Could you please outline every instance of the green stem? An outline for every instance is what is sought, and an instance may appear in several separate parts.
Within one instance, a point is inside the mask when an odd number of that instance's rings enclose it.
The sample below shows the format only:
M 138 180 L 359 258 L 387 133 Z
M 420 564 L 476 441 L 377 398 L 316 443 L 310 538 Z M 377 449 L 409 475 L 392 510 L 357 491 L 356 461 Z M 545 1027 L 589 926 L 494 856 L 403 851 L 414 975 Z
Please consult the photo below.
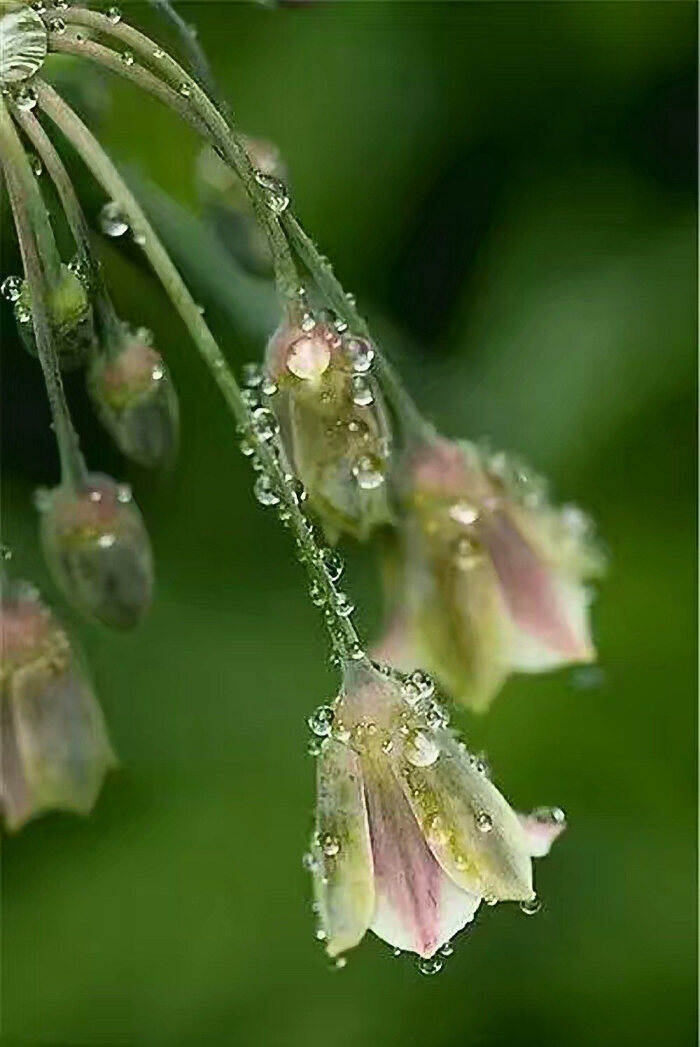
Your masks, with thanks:
M 252 202 L 256 218 L 269 239 L 279 294 L 291 310 L 298 308 L 299 280 L 291 253 L 277 216 L 270 208 L 268 192 L 258 182 L 241 134 L 236 127 L 230 114 L 223 115 L 197 81 L 174 59 L 147 36 L 125 22 L 114 24 L 104 14 L 75 6 L 64 12 L 64 22 L 96 31 L 117 41 L 157 70 L 157 78 L 137 64 L 127 65 L 115 52 L 89 41 L 76 42 L 50 33 L 50 49 L 85 55 L 145 89 L 201 130 L 203 126 L 219 152 L 238 174 Z
M 77 435 L 72 425 L 63 387 L 58 358 L 53 342 L 50 321 L 46 303 L 47 285 L 41 258 L 41 246 L 32 218 L 30 202 L 34 177 L 4 101 L 0 96 L 0 154 L 30 295 L 33 329 L 50 407 L 54 431 L 57 441 L 63 482 L 78 490 L 84 483 L 87 471 L 80 449 Z
M 142 247 L 162 285 L 189 331 L 197 348 L 208 367 L 236 421 L 253 447 L 258 461 L 271 481 L 299 547 L 300 555 L 312 581 L 319 585 L 329 609 L 335 608 L 336 592 L 328 574 L 321 554 L 286 474 L 268 443 L 258 435 L 250 410 L 242 395 L 234 376 L 190 293 L 135 198 L 124 182 L 116 168 L 87 127 L 54 90 L 38 79 L 35 83 L 40 107 L 72 144 L 96 179 L 119 205 L 131 225 L 143 234 Z M 328 624 L 332 638 L 336 637 L 344 656 L 360 647 L 357 633 L 348 618 L 335 614 Z
M 69 175 L 56 149 L 40 123 L 31 112 L 12 105 L 11 110 L 14 118 L 32 144 L 54 184 L 79 254 L 85 259 L 89 272 L 89 281 L 101 327 L 106 337 L 106 347 L 120 343 L 123 327 L 117 315 L 103 281 L 99 262 L 93 254 L 91 232 Z

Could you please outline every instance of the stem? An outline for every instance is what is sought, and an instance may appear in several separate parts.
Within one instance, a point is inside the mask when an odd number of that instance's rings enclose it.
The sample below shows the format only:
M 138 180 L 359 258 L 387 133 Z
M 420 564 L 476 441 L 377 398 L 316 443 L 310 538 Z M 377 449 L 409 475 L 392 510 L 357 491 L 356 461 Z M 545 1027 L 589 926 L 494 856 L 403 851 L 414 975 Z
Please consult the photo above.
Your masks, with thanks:
M 345 292 L 328 260 L 320 254 L 315 244 L 292 213 L 288 211 L 282 215 L 282 225 L 290 240 L 320 290 L 332 307 L 354 332 L 366 338 L 371 338 L 366 320 L 357 309 L 354 298 Z M 423 439 L 434 435 L 434 428 L 423 416 L 403 384 L 396 371 L 383 352 L 377 352 L 377 365 L 381 385 L 394 409 L 409 435 Z
M 32 212 L 28 202 L 31 197 L 34 177 L 4 101 L 0 96 L 0 154 L 16 229 L 26 278 L 29 287 L 34 335 L 48 396 L 53 425 L 58 447 L 62 481 L 77 490 L 84 484 L 87 474 L 77 435 L 72 425 L 64 391 L 57 354 L 54 347 L 46 300 L 47 287 L 40 254 L 41 247 L 32 219 Z
M 220 93 L 206 56 L 196 39 L 196 30 L 194 26 L 187 23 L 168 0 L 150 0 L 151 5 L 169 21 L 177 33 L 189 61 L 195 74 L 210 96 L 222 110 L 226 112 L 227 106 Z
M 100 264 L 93 254 L 91 232 L 69 175 L 56 149 L 40 123 L 31 112 L 11 106 L 12 115 L 33 145 L 56 189 L 79 254 L 85 259 L 89 268 L 89 280 L 94 296 L 94 302 L 102 328 L 107 336 L 106 340 L 107 346 L 120 340 L 122 325 L 112 304 L 102 278 Z
M 296 539 L 302 560 L 312 581 L 321 586 L 327 608 L 335 609 L 336 591 L 328 575 L 321 552 L 312 536 L 308 521 L 300 509 L 297 498 L 289 483 L 289 479 L 267 442 L 258 435 L 251 412 L 243 397 L 233 374 L 181 277 L 148 221 L 140 206 L 124 182 L 114 165 L 86 126 L 54 90 L 42 81 L 36 79 L 35 84 L 40 107 L 72 144 L 96 179 L 123 210 L 131 225 L 138 228 L 143 235 L 142 247 L 160 281 L 189 331 L 197 348 L 211 372 L 231 412 L 253 447 L 258 461 L 271 481 Z M 333 613 L 328 624 L 332 639 L 338 643 L 344 656 L 349 656 L 351 651 L 360 649 L 358 635 L 349 619 Z
M 230 113 L 224 116 L 197 81 L 174 59 L 148 37 L 125 22 L 114 24 L 104 14 L 75 6 L 62 13 L 66 23 L 94 30 L 114 39 L 158 69 L 158 78 L 136 64 L 128 65 L 114 52 L 90 41 L 76 42 L 50 33 L 50 45 L 52 49 L 81 54 L 100 62 L 113 71 L 137 83 L 172 108 L 201 131 L 203 125 L 219 152 L 238 174 L 252 202 L 257 220 L 267 235 L 272 253 L 279 295 L 291 309 L 298 308 L 299 280 L 289 246 L 276 214 L 271 211 L 266 190 L 258 182 L 241 134 L 236 128 Z

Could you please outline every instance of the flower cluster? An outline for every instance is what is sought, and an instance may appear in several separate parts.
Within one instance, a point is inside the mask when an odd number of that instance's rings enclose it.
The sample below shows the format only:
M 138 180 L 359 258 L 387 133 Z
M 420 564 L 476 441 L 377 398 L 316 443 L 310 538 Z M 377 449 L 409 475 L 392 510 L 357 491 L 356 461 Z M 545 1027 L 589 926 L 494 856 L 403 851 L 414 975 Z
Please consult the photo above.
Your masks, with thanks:
M 439 436 L 422 417 L 355 306 L 292 212 L 283 166 L 275 147 L 240 135 L 225 106 L 212 101 L 207 63 L 188 34 L 198 74 L 196 78 L 112 8 L 105 15 L 58 0 L 3 0 L 0 9 L 0 154 L 25 274 L 4 278 L 1 293 L 12 305 L 22 340 L 40 362 L 62 466 L 59 484 L 38 494 L 41 544 L 54 580 L 66 600 L 89 620 L 122 631 L 140 624 L 153 599 L 153 561 L 148 535 L 129 486 L 87 469 L 70 416 L 60 371 L 83 366 L 98 416 L 124 456 L 145 467 L 171 464 L 177 448 L 179 413 L 170 373 L 149 332 L 117 317 L 104 282 L 92 231 L 46 125 L 55 126 L 73 145 L 108 197 L 97 222 L 105 236 L 130 238 L 142 249 L 223 394 L 255 473 L 254 494 L 292 533 L 313 601 L 322 610 L 342 682 L 338 698 L 311 716 L 318 787 L 316 822 L 307 863 L 313 875 L 319 938 L 336 959 L 371 930 L 395 949 L 417 953 L 426 974 L 437 970 L 453 936 L 474 918 L 480 905 L 515 900 L 527 914 L 537 911 L 531 858 L 544 856 L 566 823 L 558 807 L 518 815 L 491 781 L 484 763 L 459 741 L 435 695 L 431 673 L 448 696 L 472 710 L 485 710 L 511 672 L 535 672 L 594 659 L 588 584 L 604 567 L 588 518 L 575 507 L 554 508 L 542 481 L 511 457 Z M 207 213 L 236 259 L 259 273 L 272 272 L 282 317 L 260 363 L 250 367 L 242 390 L 180 274 L 117 169 L 85 124 L 40 74 L 45 61 L 55 52 L 95 62 L 141 87 L 193 126 L 205 141 L 198 175 Z M 49 807 L 89 811 L 113 758 L 98 705 L 65 632 L 34 591 L 7 579 L 3 567 L 2 810 L 10 829 Z M 312 518 L 319 522 L 327 541 L 381 539 L 387 606 L 385 630 L 368 658 L 352 621 L 353 603 L 337 585 L 343 568 L 336 550 L 320 545 Z M 52 181 L 76 245 L 69 262 L 59 252 L 40 182 L 42 170 Z

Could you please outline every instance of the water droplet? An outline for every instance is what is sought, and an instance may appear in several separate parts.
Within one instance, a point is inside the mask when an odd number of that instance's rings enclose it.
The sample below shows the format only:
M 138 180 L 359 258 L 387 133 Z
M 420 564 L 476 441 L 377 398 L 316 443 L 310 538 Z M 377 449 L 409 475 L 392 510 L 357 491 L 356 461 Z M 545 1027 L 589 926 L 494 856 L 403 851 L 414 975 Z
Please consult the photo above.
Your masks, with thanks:
M 566 815 L 562 808 L 558 807 L 549 807 L 541 806 L 532 811 L 531 817 L 542 824 L 549 825 L 564 825 L 566 822 Z
M 112 533 L 105 533 L 98 536 L 97 543 L 100 548 L 109 548 L 116 544 L 116 536 Z
M 347 965 L 347 957 L 341 956 L 335 959 L 332 963 L 332 967 L 336 970 L 340 970 L 344 969 Z
M 273 176 L 260 171 L 255 171 L 255 180 L 265 191 L 265 201 L 269 209 L 275 214 L 281 214 L 288 208 L 290 201 L 289 191 L 283 181 Z
M 134 64 L 134 56 L 132 52 L 127 50 L 122 53 L 120 57 L 122 61 L 125 65 L 130 66 Z
M 460 500 L 452 505 L 449 510 L 449 516 L 456 522 L 464 526 L 471 526 L 479 519 L 479 511 L 477 507 L 464 500 Z
M 447 726 L 449 722 L 449 712 L 435 700 L 429 702 L 428 707 L 425 712 L 425 720 L 427 725 L 433 729 L 443 728 Z
M 264 395 L 269 397 L 274 395 L 278 392 L 278 387 L 275 381 L 268 376 L 265 376 L 262 381 L 261 386 L 261 390 Z
M 454 946 L 449 942 L 448 942 L 439 949 L 439 954 L 444 957 L 448 957 L 454 954 Z
M 435 975 L 441 971 L 443 967 L 442 959 L 438 956 L 434 956 L 429 958 L 420 958 L 417 965 L 420 973 L 427 976 Z
M 344 564 L 340 555 L 334 550 L 326 548 L 321 552 L 321 557 L 327 574 L 332 582 L 337 582 L 340 578 L 344 569 Z
M 179 87 L 179 94 L 184 98 L 188 99 L 191 95 L 191 89 L 188 83 L 182 82 Z
M 117 488 L 116 495 L 119 502 L 123 504 L 128 504 L 132 499 L 132 488 L 127 484 L 120 484 Z
M 432 696 L 435 690 L 435 684 L 431 677 L 426 673 L 421 670 L 416 670 L 410 674 L 409 680 L 418 690 L 420 698 L 428 698 Z
M 158 60 L 162 59 L 166 57 L 166 52 L 160 48 L 156 48 L 153 52 L 153 57 Z
M 373 490 L 379 487 L 384 483 L 385 477 L 382 465 L 379 460 L 369 455 L 362 455 L 352 468 L 352 473 L 356 480 L 359 487 L 364 490 Z
M 542 903 L 537 897 L 520 902 L 520 911 L 529 916 L 537 914 L 542 909 Z
M 274 506 L 280 504 L 280 499 L 274 488 L 270 478 L 262 472 L 257 478 L 254 485 L 254 493 L 255 497 L 260 504 L 264 506 Z
M 477 828 L 483 833 L 488 833 L 492 831 L 493 827 L 493 821 L 491 816 L 486 812 L 480 812 L 476 817 Z
M 134 229 L 132 233 L 132 238 L 134 243 L 139 246 L 143 246 L 146 242 L 146 235 L 142 230 L 138 229 Z
M 165 368 L 163 363 L 158 363 L 153 366 L 151 370 L 151 376 L 154 381 L 159 381 L 163 379 L 165 375 Z
M 252 425 L 259 439 L 263 441 L 270 441 L 277 433 L 279 428 L 276 418 L 272 411 L 267 408 L 259 407 L 252 412 Z
M 391 950 L 393 958 L 394 957 L 400 957 L 402 954 L 402 950 L 398 948 L 394 948 Z
M 424 731 L 417 729 L 410 731 L 405 743 L 404 752 L 407 760 L 416 767 L 425 767 L 430 766 L 436 762 L 440 754 L 440 747 L 436 740 Z
M 108 19 L 114 25 L 118 24 L 121 20 L 122 16 L 121 10 L 117 6 L 112 6 L 107 10 L 106 14 Z
M 37 93 L 35 89 L 29 85 L 24 85 L 15 93 L 14 100 L 18 108 L 24 111 L 31 111 L 37 106 Z
M 330 349 L 327 341 L 319 336 L 304 336 L 295 340 L 289 348 L 286 356 L 285 365 L 288 371 L 296 377 L 305 381 L 310 381 L 320 378 L 328 368 L 331 357 Z
M 335 611 L 340 617 L 345 618 L 349 617 L 354 611 L 354 605 L 345 593 L 341 592 L 337 592 L 334 599 Z
M 256 452 L 253 445 L 246 437 L 240 441 L 239 448 L 242 454 L 246 457 L 250 457 Z
M 353 369 L 360 374 L 365 374 L 370 370 L 375 354 L 374 350 L 368 341 L 364 339 L 352 338 L 347 341 L 347 348 L 352 361 Z
M 334 857 L 340 852 L 340 843 L 337 837 L 330 833 L 323 833 L 318 835 L 318 844 L 326 857 Z
M 256 362 L 245 363 L 242 369 L 243 384 L 248 387 L 253 388 L 260 386 L 263 380 L 263 370 L 261 365 Z
M 323 588 L 318 581 L 313 581 L 310 586 L 309 591 L 312 603 L 316 606 L 323 606 L 326 602 L 326 594 Z
M 260 404 L 259 394 L 257 389 L 247 388 L 243 388 L 241 395 L 243 400 L 248 407 L 252 409 L 258 407 Z
M 315 856 L 310 852 L 305 852 L 302 857 L 302 867 L 309 872 L 314 872 L 317 867 L 317 862 Z
M 0 287 L 0 294 L 7 300 L 11 302 L 16 302 L 19 298 L 22 290 L 23 282 L 22 277 L 11 275 L 4 279 Z
M 325 737 L 331 734 L 334 720 L 334 713 L 332 707 L 326 705 L 322 705 L 315 710 L 308 718 L 307 722 L 309 727 L 314 734 L 320 737 Z
M 410 705 L 415 705 L 421 699 L 421 693 L 419 685 L 410 679 L 405 681 L 402 687 L 402 698 Z
M 365 653 L 362 647 L 358 644 L 354 644 L 349 650 L 349 656 L 351 660 L 357 661 L 361 660 L 365 657 Z
M 54 18 L 49 21 L 48 26 L 49 30 L 58 35 L 62 35 L 66 30 L 66 24 L 64 20 L 60 18 Z
M 365 407 L 371 405 L 374 400 L 374 395 L 370 384 L 363 375 L 359 374 L 352 377 L 352 396 L 353 402 L 356 406 Z
M 15 317 L 18 323 L 22 324 L 26 324 L 30 322 L 32 318 L 31 309 L 24 303 L 18 302 L 15 303 L 14 312 Z
M 98 220 L 101 229 L 105 235 L 112 237 L 119 237 L 125 234 L 129 227 L 127 219 L 122 209 L 118 203 L 114 201 L 110 201 L 103 206 L 99 214 Z

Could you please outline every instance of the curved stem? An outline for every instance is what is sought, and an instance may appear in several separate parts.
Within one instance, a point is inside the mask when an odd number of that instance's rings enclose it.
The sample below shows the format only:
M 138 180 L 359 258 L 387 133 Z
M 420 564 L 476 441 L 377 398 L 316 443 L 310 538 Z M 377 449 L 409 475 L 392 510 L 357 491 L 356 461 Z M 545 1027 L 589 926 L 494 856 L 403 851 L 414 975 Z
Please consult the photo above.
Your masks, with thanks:
M 326 568 L 321 551 L 313 538 L 308 521 L 302 512 L 288 477 L 267 441 L 258 434 L 254 419 L 227 362 L 181 277 L 137 202 L 111 161 L 87 127 L 53 89 L 41 80 L 35 82 L 40 107 L 72 144 L 97 180 L 122 209 L 132 226 L 138 228 L 143 235 L 142 247 L 160 281 L 189 331 L 197 348 L 210 370 L 231 412 L 253 448 L 259 463 L 271 481 L 299 547 L 300 555 L 312 582 L 320 586 L 332 619 L 327 622 L 332 639 L 338 643 L 344 656 L 360 649 L 359 639 L 351 620 L 334 612 L 337 594 Z
M 88 474 L 80 451 L 78 437 L 72 425 L 63 387 L 58 358 L 54 345 L 46 302 L 47 286 L 41 259 L 41 250 L 28 201 L 31 197 L 34 177 L 4 101 L 0 96 L 0 154 L 19 243 L 26 279 L 29 287 L 34 335 L 46 387 L 59 454 L 63 482 L 79 490 Z
M 119 340 L 122 330 L 122 325 L 116 313 L 103 281 L 99 262 L 93 254 L 91 232 L 69 175 L 57 151 L 41 124 L 31 112 L 12 105 L 11 110 L 14 118 L 33 145 L 56 189 L 78 251 L 88 264 L 90 285 L 93 292 L 95 305 L 102 328 L 107 337 L 106 342 L 107 346 Z

